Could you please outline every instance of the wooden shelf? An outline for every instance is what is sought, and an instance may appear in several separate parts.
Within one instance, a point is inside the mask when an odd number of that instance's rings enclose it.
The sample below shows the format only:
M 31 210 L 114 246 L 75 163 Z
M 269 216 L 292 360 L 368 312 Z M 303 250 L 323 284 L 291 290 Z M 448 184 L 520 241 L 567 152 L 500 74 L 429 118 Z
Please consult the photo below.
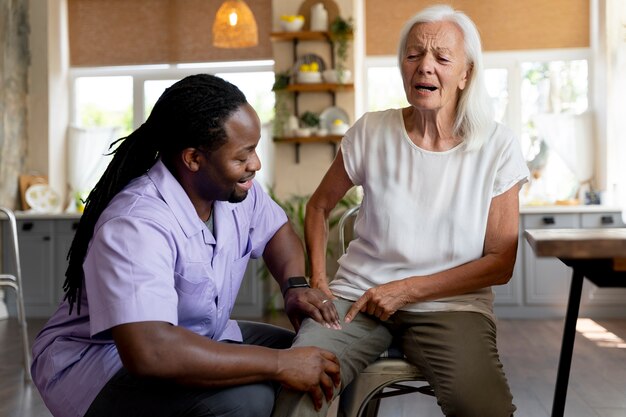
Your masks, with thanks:
M 317 41 L 330 41 L 330 36 L 329 32 L 319 31 L 300 31 L 296 32 L 274 32 L 270 33 L 270 39 L 273 41 L 292 41 L 296 40 Z
M 339 135 L 327 135 L 325 136 L 291 137 L 275 137 L 273 140 L 278 143 L 325 143 L 323 142 L 336 143 L 341 142 L 343 136 Z
M 295 63 L 298 55 L 297 46 L 302 41 L 324 42 L 330 46 L 331 68 L 335 67 L 334 58 L 334 43 L 329 31 L 300 31 L 296 32 L 270 32 L 270 39 L 275 42 L 291 42 L 293 49 L 293 58 Z M 354 92 L 354 83 L 330 83 L 320 82 L 318 83 L 292 83 L 287 85 L 286 91 L 293 93 L 295 115 L 299 115 L 298 102 L 299 93 L 330 93 L 332 100 L 332 105 L 336 106 L 336 93 L 343 92 Z M 300 162 L 300 148 L 302 144 L 323 143 L 331 144 L 333 151 L 333 159 L 337 152 L 337 146 L 341 141 L 343 136 L 339 135 L 328 135 L 326 136 L 319 136 L 297 137 L 293 136 L 285 137 L 274 137 L 274 143 L 294 144 L 296 164 Z M 351 35 L 348 39 L 352 39 Z
M 293 144 L 295 147 L 295 159 L 296 163 L 300 163 L 300 148 L 301 144 L 322 143 L 329 143 L 332 147 L 332 157 L 334 158 L 337 152 L 337 146 L 341 141 L 343 137 L 342 135 L 327 135 L 325 136 L 319 136 L 297 137 L 274 137 L 274 142 L 277 143 Z
M 289 84 L 286 89 L 291 92 L 330 92 L 353 91 L 354 89 L 354 83 L 337 84 L 339 83 L 309 83 L 307 84 Z
M 324 41 L 333 42 L 330 32 L 324 31 L 299 31 L 295 32 L 270 32 L 270 39 L 273 41 L 296 41 L 300 40 L 307 41 Z M 349 35 L 347 39 L 352 39 L 354 35 Z

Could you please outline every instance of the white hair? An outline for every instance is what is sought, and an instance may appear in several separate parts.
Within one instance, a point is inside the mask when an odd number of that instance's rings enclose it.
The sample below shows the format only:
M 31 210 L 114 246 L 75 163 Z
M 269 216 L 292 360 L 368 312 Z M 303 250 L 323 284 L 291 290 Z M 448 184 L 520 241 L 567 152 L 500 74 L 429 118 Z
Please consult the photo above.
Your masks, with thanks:
M 456 118 L 454 125 L 454 134 L 463 138 L 467 150 L 474 150 L 479 149 L 492 133 L 494 126 L 493 107 L 484 82 L 481 41 L 479 33 L 475 25 L 467 15 L 446 5 L 435 5 L 421 11 L 406 22 L 401 32 L 398 54 L 398 63 L 401 68 L 405 53 L 407 38 L 415 24 L 448 21 L 456 24 L 463 34 L 464 46 L 468 64 L 471 68 L 466 88 L 460 92 Z

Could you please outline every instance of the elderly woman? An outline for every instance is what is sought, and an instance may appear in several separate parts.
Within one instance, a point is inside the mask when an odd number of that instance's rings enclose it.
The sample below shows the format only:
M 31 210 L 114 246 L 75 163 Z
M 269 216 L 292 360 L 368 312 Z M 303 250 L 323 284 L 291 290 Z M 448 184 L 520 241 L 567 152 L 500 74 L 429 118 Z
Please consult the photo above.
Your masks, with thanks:
M 346 134 L 339 153 L 306 207 L 306 241 L 312 265 L 311 286 L 321 289 L 336 308 L 325 321 L 336 324 L 325 327 L 312 320 L 305 320 L 293 345 L 314 345 L 328 349 L 339 356 L 344 387 L 397 338 L 408 360 L 420 368 L 434 389 L 439 404 L 446 416 L 506 417 L 516 411 L 497 351 L 492 286 L 506 284 L 512 276 L 518 240 L 518 192 L 529 174 L 517 141 L 511 131 L 494 121 L 483 80 L 480 37 L 475 26 L 466 15 L 447 6 L 435 6 L 424 10 L 408 21 L 402 32 L 398 58 L 409 107 L 365 114 Z M 363 186 L 364 198 L 355 225 L 357 238 L 351 242 L 334 279 L 328 284 L 325 267 L 326 219 L 341 197 L 354 185 Z M 316 415 L 308 397 L 284 389 L 273 415 Z

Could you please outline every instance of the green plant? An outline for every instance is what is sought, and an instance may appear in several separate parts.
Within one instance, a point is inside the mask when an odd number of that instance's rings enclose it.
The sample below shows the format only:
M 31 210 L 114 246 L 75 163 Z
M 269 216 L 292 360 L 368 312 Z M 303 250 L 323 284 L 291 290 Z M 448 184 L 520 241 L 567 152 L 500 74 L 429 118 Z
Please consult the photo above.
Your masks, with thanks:
M 354 28 L 352 18 L 344 19 L 340 16 L 337 16 L 331 23 L 329 27 L 330 37 L 334 47 L 336 58 L 335 68 L 339 82 L 343 81 L 344 72 L 346 69 L 346 63 L 348 56 L 348 42 L 352 37 Z
M 286 132 L 288 121 L 290 115 L 289 102 L 291 98 L 287 88 L 290 78 L 289 72 L 277 72 L 275 75 L 275 81 L 273 85 L 272 90 L 275 94 L 274 116 L 273 131 L 273 137 L 282 137 L 286 136 Z
M 276 92 L 281 90 L 285 90 L 286 89 L 288 85 L 290 80 L 290 76 L 288 71 L 282 71 L 284 72 L 279 72 L 275 73 L 275 81 L 272 88 L 272 91 Z
M 320 122 L 320 118 L 319 115 L 310 111 L 307 111 L 301 115 L 300 118 L 301 122 L 307 127 L 315 128 L 319 127 Z

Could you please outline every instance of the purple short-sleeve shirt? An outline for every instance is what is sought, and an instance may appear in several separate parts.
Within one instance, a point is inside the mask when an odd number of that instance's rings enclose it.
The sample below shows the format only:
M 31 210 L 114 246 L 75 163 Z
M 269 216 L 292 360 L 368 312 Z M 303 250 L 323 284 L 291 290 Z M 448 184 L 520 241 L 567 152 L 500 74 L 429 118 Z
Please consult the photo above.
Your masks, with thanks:
M 81 315 L 68 315 L 69 305 L 64 301 L 36 338 L 33 348 L 33 378 L 47 406 L 55 416 L 82 416 L 105 384 L 122 366 L 110 333 L 112 327 L 126 323 L 145 321 L 162 321 L 183 327 L 214 340 L 241 341 L 241 333 L 236 323 L 229 318 L 249 260 L 261 256 L 266 244 L 287 219 L 283 210 L 255 183 L 242 203 L 214 202 L 214 234 L 203 223 L 182 187 L 159 160 L 147 174 L 134 180 L 114 198 L 99 218 L 84 264 L 85 284 L 81 301 Z

